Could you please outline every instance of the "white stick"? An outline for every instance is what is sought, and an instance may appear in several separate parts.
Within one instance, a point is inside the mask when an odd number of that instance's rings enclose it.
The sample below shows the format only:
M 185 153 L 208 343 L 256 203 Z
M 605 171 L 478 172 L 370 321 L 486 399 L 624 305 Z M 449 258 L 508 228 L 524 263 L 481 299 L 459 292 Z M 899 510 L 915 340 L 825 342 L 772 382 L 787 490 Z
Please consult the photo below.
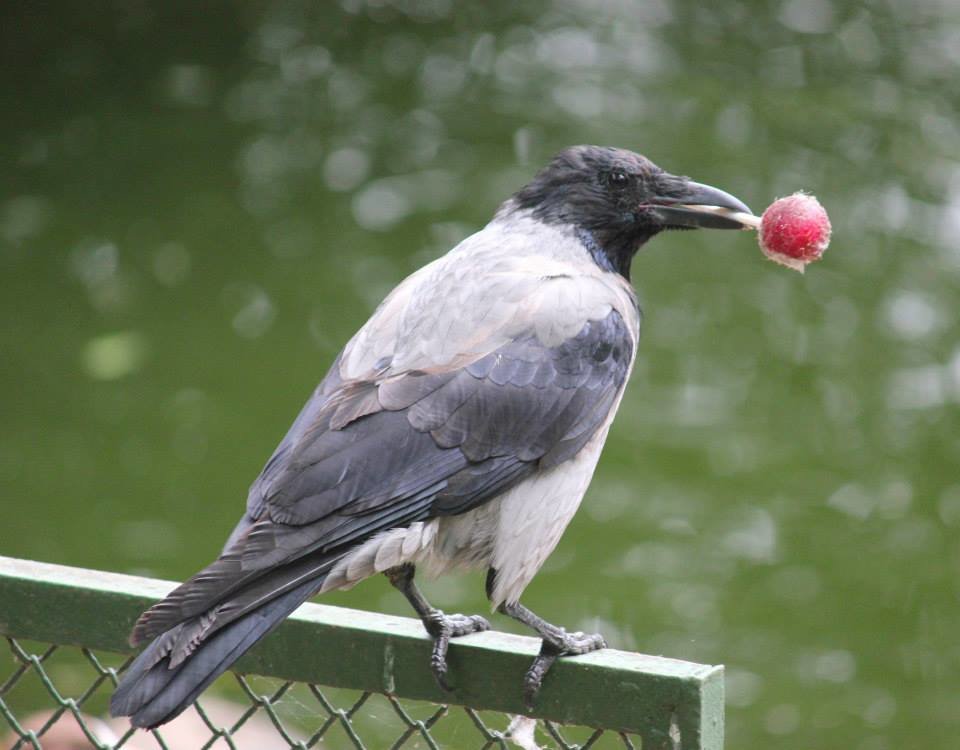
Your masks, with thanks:
M 696 205 L 689 205 L 688 207 L 700 212 L 708 211 L 741 223 L 744 230 L 758 230 L 761 225 L 761 217 L 755 216 L 751 214 L 735 211 L 728 208 L 716 206 Z

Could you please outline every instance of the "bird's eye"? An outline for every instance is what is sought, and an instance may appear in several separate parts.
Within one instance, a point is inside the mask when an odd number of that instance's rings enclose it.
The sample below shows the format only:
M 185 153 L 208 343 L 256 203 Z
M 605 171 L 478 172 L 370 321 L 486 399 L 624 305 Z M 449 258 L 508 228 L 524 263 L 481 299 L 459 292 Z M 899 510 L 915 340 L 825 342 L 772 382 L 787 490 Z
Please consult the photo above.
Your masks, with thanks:
M 624 171 L 619 170 L 615 170 L 608 173 L 606 181 L 612 188 L 622 188 L 628 185 L 630 178 Z

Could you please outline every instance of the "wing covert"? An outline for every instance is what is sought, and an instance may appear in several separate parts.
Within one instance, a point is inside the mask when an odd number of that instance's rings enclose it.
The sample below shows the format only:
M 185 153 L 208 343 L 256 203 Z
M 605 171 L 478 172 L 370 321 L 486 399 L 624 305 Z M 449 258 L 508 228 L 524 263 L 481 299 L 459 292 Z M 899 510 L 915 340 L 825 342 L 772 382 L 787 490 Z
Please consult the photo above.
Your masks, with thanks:
M 543 346 L 531 332 L 460 368 L 438 372 L 415 371 L 352 387 L 361 403 L 356 420 L 343 422 L 342 415 L 351 413 L 350 399 L 334 394 L 286 457 L 284 466 L 263 489 L 269 516 L 276 523 L 303 525 L 333 514 L 354 515 L 407 499 L 438 484 L 472 487 L 471 497 L 456 505 L 464 510 L 493 496 L 478 478 L 488 473 L 484 462 L 498 459 L 488 472 L 493 487 L 502 492 L 505 476 L 521 477 L 525 472 L 510 464 L 532 464 L 525 473 L 560 463 L 575 455 L 607 419 L 624 383 L 633 358 L 633 340 L 620 314 L 612 310 L 604 319 L 587 321 L 577 335 L 553 347 Z M 457 475 L 467 469 L 471 481 Z
M 237 527 L 219 559 L 177 589 L 140 620 L 136 633 L 138 640 L 158 634 L 282 568 L 313 570 L 380 532 L 439 516 L 460 514 L 487 502 L 532 474 L 572 458 L 609 419 L 632 364 L 633 338 L 619 313 L 612 309 L 604 319 L 586 321 L 579 333 L 554 347 L 543 346 L 531 332 L 464 366 L 439 372 L 414 371 L 380 380 L 339 382 L 336 365 L 313 395 L 251 488 L 247 514 Z

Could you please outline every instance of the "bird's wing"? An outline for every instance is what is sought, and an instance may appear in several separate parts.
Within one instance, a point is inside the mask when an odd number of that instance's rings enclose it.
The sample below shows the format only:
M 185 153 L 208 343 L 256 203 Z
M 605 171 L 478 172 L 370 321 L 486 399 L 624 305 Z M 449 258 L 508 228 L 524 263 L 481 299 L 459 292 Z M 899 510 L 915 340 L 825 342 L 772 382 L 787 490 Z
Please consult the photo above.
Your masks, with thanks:
M 178 588 L 139 620 L 131 640 L 139 643 L 201 613 L 204 633 L 230 622 L 284 592 L 286 585 L 314 572 L 377 533 L 441 515 L 462 513 L 492 498 L 534 472 L 571 458 L 607 420 L 631 368 L 637 335 L 632 296 L 594 276 L 578 276 L 575 269 L 489 256 L 479 283 L 456 277 L 471 265 L 449 261 L 456 251 L 412 276 L 391 295 L 345 349 L 251 489 L 248 510 L 219 559 Z M 181 653 L 189 653 L 193 636 L 182 643 Z
M 544 346 L 530 333 L 464 366 L 432 372 L 414 371 L 382 380 L 344 383 L 316 409 L 311 401 L 303 411 L 312 417 L 281 457 L 269 464 L 254 489 L 260 493 L 260 516 L 249 518 L 220 558 L 144 616 L 134 633 L 137 642 L 156 636 L 179 622 L 208 610 L 215 602 L 231 599 L 229 608 L 218 611 L 218 627 L 255 608 L 279 592 L 260 577 L 282 566 L 311 568 L 310 558 L 330 559 L 383 531 L 438 516 L 462 513 L 494 497 L 531 474 L 572 458 L 608 419 L 632 364 L 633 340 L 619 312 L 611 309 L 605 318 L 585 322 L 579 333 L 554 347 Z
M 283 466 L 262 489 L 266 516 L 272 523 L 302 527 L 332 517 L 343 519 L 385 515 L 389 508 L 406 506 L 412 497 L 420 497 L 430 516 L 464 512 L 488 497 L 478 477 L 495 467 L 531 465 L 544 469 L 572 457 L 606 419 L 632 363 L 633 345 L 626 325 L 618 311 L 610 310 L 603 319 L 585 321 L 578 334 L 554 346 L 544 346 L 534 334 L 527 334 L 465 365 L 429 371 L 417 370 L 375 381 L 346 383 L 327 402 L 290 452 Z M 337 543 L 355 541 L 347 532 L 347 520 L 336 521 Z M 462 472 L 469 467 L 472 480 L 466 483 Z

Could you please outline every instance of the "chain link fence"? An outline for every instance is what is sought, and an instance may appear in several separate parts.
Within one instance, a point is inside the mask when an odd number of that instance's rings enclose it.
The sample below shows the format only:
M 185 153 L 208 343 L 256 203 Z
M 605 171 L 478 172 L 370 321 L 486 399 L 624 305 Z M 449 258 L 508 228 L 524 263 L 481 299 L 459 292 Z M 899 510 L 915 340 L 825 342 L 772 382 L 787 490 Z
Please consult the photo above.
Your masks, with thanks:
M 642 741 L 625 733 L 578 727 L 562 727 L 553 721 L 531 723 L 520 718 L 462 707 L 403 700 L 391 695 L 323 688 L 315 684 L 260 679 L 233 673 L 232 699 L 210 698 L 195 702 L 192 713 L 169 727 L 147 732 L 101 716 L 119 673 L 129 660 L 118 663 L 117 655 L 6 638 L 13 660 L 0 685 L 0 714 L 8 726 L 1 746 L 17 750 L 28 748 L 55 750 L 87 746 L 101 750 L 158 748 L 169 750 L 185 747 L 271 750 L 277 748 L 303 750 L 316 747 L 367 750 L 409 748 L 519 748 L 548 747 L 569 750 L 618 748 L 639 749 Z
M 126 719 L 110 719 L 106 709 L 119 675 L 131 659 L 122 639 L 135 614 L 170 585 L 133 578 L 0 558 L 0 630 L 8 651 L 0 659 L 0 748 L 168 750 L 219 748 L 269 750 L 289 748 L 423 748 L 460 750 L 470 748 L 573 749 L 722 750 L 722 674 L 719 668 L 610 651 L 591 657 L 560 661 L 551 676 L 553 689 L 536 719 L 517 714 L 523 706 L 511 697 L 536 644 L 530 639 L 494 633 L 468 637 L 477 641 L 492 640 L 492 647 L 467 649 L 455 644 L 465 683 L 470 672 L 486 675 L 467 700 L 441 704 L 421 653 L 428 644 L 416 621 L 308 605 L 313 618 L 298 613 L 239 665 L 243 672 L 226 674 L 183 715 L 156 731 L 133 730 Z M 347 656 L 318 668 L 304 656 L 309 641 Z M 371 685 L 368 661 L 381 671 L 383 690 Z M 307 641 L 298 640 L 296 626 L 306 626 Z M 385 675 L 381 652 L 387 655 L 391 674 Z M 305 674 L 315 675 L 315 679 L 289 679 Z

